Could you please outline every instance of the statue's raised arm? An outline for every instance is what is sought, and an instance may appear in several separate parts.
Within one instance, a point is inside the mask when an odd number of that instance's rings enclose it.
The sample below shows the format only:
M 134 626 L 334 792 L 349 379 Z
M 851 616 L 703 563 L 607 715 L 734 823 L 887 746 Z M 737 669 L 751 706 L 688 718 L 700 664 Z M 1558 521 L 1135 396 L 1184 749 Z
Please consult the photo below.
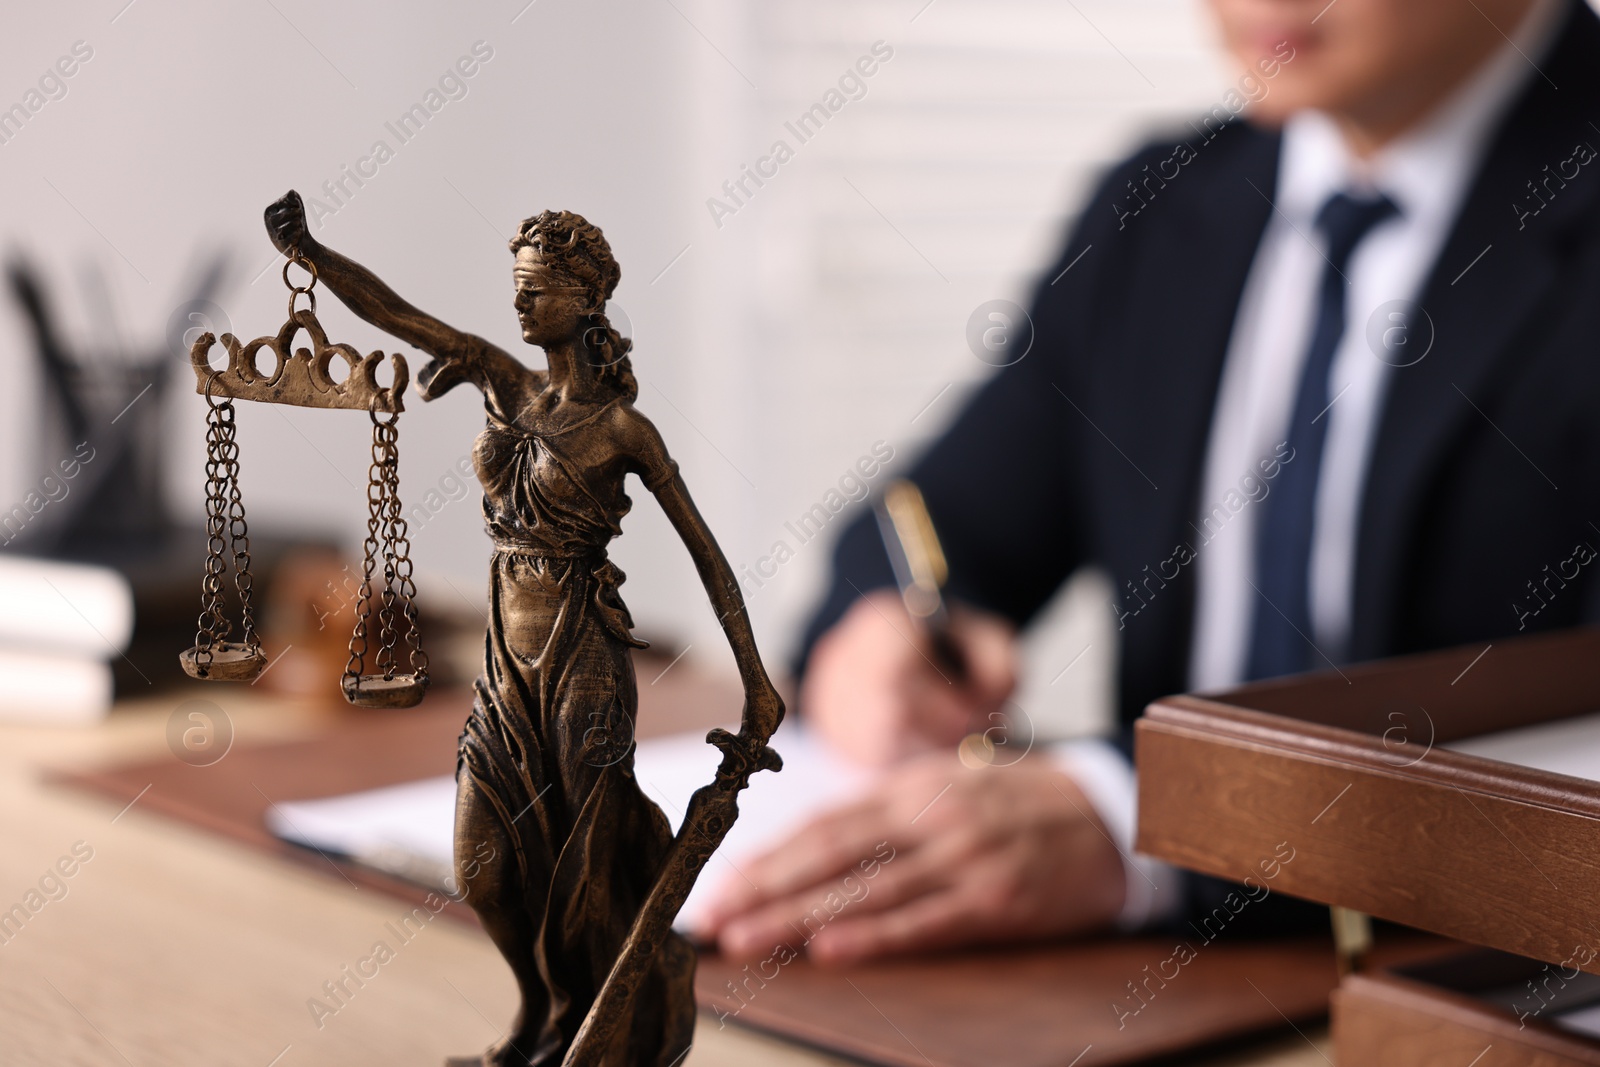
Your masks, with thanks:
M 265 224 L 273 244 L 284 256 L 309 262 L 322 282 L 359 317 L 434 358 L 416 375 L 417 393 L 424 400 L 432 400 L 465 381 L 480 389 L 493 409 L 511 417 L 544 385 L 544 375 L 527 367 L 499 347 L 478 336 L 457 329 L 411 305 L 367 268 L 317 241 L 308 231 L 303 200 L 293 189 L 265 209 Z

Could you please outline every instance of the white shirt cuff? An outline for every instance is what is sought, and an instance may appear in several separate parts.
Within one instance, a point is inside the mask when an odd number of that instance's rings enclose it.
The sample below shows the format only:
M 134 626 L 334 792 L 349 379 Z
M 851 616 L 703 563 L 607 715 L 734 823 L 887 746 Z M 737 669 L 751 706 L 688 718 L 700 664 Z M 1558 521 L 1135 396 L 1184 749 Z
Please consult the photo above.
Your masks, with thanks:
M 1080 739 L 1054 743 L 1046 751 L 1059 770 L 1074 779 L 1089 801 L 1123 860 L 1126 888 L 1124 904 L 1115 924 L 1123 932 L 1132 932 L 1168 918 L 1178 910 L 1182 900 L 1182 871 L 1154 858 L 1133 853 L 1137 821 L 1137 784 L 1132 766 L 1114 746 L 1102 739 Z

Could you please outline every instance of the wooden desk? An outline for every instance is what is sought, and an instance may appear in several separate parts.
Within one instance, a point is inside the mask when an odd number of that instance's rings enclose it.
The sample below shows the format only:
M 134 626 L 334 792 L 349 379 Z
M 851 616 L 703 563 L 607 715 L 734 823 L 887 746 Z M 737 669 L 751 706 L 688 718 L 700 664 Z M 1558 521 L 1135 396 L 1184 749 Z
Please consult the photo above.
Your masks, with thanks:
M 137 758 L 166 752 L 167 717 L 191 692 L 121 707 L 105 725 L 84 732 L 0 727 L 0 912 L 17 903 L 80 840 L 94 853 L 65 883 L 66 896 L 48 902 L 0 947 L 0 1059 L 9 1067 L 293 1067 L 371 1065 L 437 1067 L 448 1053 L 471 1052 L 487 1045 L 516 1007 L 511 976 L 484 934 L 464 924 L 438 920 L 416 934 L 319 1029 L 306 1002 L 383 940 L 397 941 L 386 927 L 407 910 L 397 899 L 347 884 L 334 873 L 285 862 L 162 817 L 43 782 L 39 769 Z M 688 1067 L 845 1065 L 845 1061 L 736 1027 L 719 1030 L 715 1018 L 703 1016 Z M 237 690 L 224 699 L 240 745 L 310 736 L 329 713 Z M 1189 1062 L 1208 1067 L 1326 1067 L 1326 1034 L 1320 1028 L 1304 1038 L 1293 1033 Z

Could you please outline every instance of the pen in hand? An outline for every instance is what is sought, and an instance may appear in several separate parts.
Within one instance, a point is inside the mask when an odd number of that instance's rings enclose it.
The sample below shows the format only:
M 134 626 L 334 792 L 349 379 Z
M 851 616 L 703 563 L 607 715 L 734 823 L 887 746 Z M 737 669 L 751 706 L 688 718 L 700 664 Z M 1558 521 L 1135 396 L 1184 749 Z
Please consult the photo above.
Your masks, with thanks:
M 912 482 L 902 479 L 890 483 L 874 505 L 879 531 L 892 566 L 906 611 L 923 628 L 935 667 L 954 684 L 966 683 L 969 671 L 964 654 L 951 633 L 949 613 L 941 592 L 948 578 L 947 563 L 920 490 Z

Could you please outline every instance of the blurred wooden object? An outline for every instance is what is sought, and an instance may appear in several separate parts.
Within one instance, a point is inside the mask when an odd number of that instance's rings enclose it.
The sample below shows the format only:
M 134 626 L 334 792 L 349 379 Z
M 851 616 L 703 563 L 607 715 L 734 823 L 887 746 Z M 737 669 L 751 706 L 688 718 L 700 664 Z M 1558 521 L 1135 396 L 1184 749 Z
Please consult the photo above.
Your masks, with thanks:
M 1341 1064 L 1405 1064 L 1409 1067 L 1458 1067 L 1469 1063 L 1476 1067 L 1595 1067 L 1600 1064 L 1600 1050 L 1592 1040 L 1539 1027 L 1522 1027 L 1514 1016 L 1488 1008 L 1474 998 L 1389 974 L 1351 976 L 1335 993 L 1333 1002 L 1335 1045 Z
M 1600 630 L 1585 629 L 1417 656 L 1250 686 L 1212 697 L 1178 696 L 1154 703 L 1137 728 L 1140 793 L 1139 849 L 1188 868 L 1231 879 L 1244 878 L 1283 841 L 1296 853 L 1277 875 L 1274 889 L 1579 971 L 1600 974 L 1600 957 L 1591 920 L 1600 903 L 1600 783 L 1444 749 L 1443 744 L 1600 710 Z M 1335 1044 L 1370 1067 L 1422 1063 L 1411 1053 L 1443 1025 L 1466 1028 L 1480 1053 L 1509 1027 L 1522 1035 L 1515 1055 L 1503 1039 L 1488 1064 L 1596 1063 L 1600 1058 L 1551 1059 L 1534 1045 L 1572 1048 L 1600 1057 L 1600 1043 L 1563 1032 L 1541 1017 L 1523 1020 L 1481 1001 L 1468 1013 L 1462 996 L 1437 987 L 1432 1011 L 1412 1010 L 1430 991 L 1421 980 L 1377 977 L 1355 981 L 1340 994 Z M 1393 1032 L 1407 1018 L 1416 1029 L 1405 1041 Z M 1394 1050 L 1374 1059 L 1378 1045 Z

